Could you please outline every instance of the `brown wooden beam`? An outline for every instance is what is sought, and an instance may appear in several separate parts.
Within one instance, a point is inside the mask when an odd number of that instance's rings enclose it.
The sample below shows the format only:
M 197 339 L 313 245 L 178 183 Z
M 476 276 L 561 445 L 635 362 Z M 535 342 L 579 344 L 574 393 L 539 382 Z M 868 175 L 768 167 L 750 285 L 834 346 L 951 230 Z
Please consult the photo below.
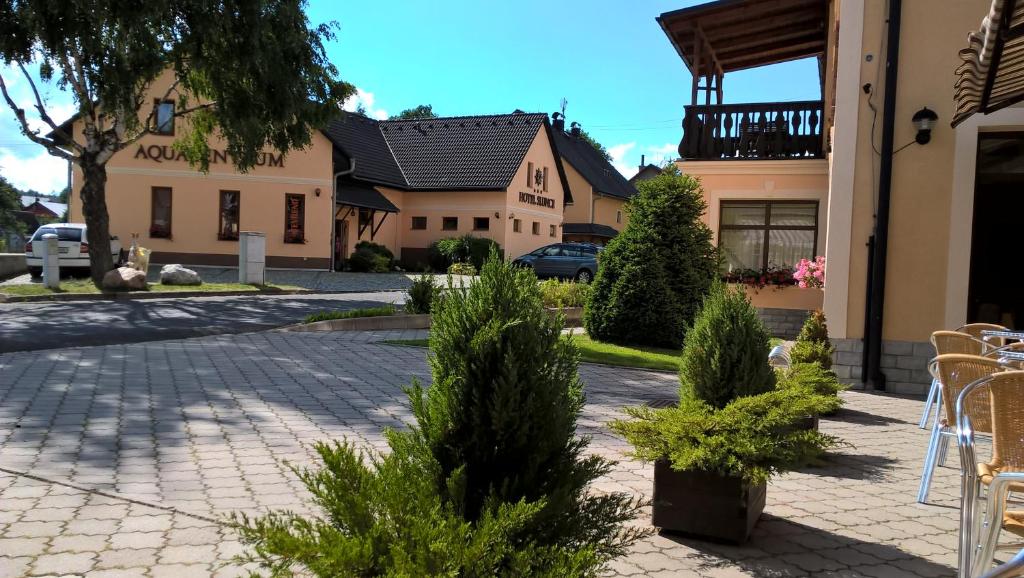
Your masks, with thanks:
M 742 51 L 736 51 L 730 50 L 722 52 L 720 58 L 726 67 L 737 61 L 768 58 L 777 54 L 797 52 L 805 53 L 808 57 L 824 51 L 825 46 L 825 42 L 819 39 L 806 41 L 797 43 L 787 43 L 783 42 L 777 43 L 767 44 L 755 51 L 750 50 Z

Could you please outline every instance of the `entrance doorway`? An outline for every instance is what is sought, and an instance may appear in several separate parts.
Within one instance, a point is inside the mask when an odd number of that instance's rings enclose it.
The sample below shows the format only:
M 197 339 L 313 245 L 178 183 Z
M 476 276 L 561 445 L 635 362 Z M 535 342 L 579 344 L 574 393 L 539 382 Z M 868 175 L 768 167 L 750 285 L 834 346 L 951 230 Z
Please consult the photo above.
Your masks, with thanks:
M 1021 240 L 1021 217 L 1024 213 L 1024 132 L 980 133 L 976 176 L 969 287 L 968 321 L 995 323 L 1018 328 L 1024 320 L 1024 268 L 1018 260 L 1017 255 Z
M 336 219 L 335 225 L 334 254 L 334 266 L 336 271 L 341 271 L 344 267 L 344 261 L 348 253 L 348 220 Z

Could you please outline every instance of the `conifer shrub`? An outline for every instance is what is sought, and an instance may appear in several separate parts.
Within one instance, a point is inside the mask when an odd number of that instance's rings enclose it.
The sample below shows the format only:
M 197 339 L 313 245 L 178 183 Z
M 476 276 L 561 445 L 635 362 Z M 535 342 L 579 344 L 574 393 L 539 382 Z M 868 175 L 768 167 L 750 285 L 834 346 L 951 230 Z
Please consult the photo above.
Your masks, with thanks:
M 835 413 L 842 406 L 842 401 L 837 394 L 845 389 L 834 372 L 821 366 L 817 363 L 792 363 L 789 368 L 779 371 L 777 389 L 802 389 L 823 397 L 830 402 L 821 408 L 821 415 L 829 415 Z
M 718 258 L 712 243 L 712 233 L 700 218 L 707 208 L 698 181 L 671 167 L 655 178 L 637 184 L 639 192 L 627 205 L 630 217 L 625 229 L 610 242 L 600 256 L 600 264 L 584 314 L 584 324 L 590 336 L 601 341 L 675 348 L 681 347 L 688 327 L 698 312 L 703 298 L 718 274 Z
M 633 456 L 646 461 L 668 460 L 675 471 L 702 471 L 741 479 L 750 484 L 764 483 L 775 475 L 816 461 L 824 451 L 839 445 L 839 440 L 833 436 L 793 426 L 810 415 L 817 415 L 827 410 L 833 402 L 804 388 L 785 388 L 757 395 L 737 398 L 718 410 L 699 398 L 683 398 L 677 407 L 654 409 L 644 406 L 625 409 L 630 419 L 614 421 L 610 427 L 625 438 L 634 448 Z
M 407 293 L 408 299 L 405 304 L 405 309 L 407 313 L 414 314 L 425 314 L 430 313 L 433 304 L 440 294 L 441 288 L 433 275 L 427 274 L 422 274 L 414 280 Z
M 589 484 L 609 471 L 612 464 L 600 456 L 584 455 L 587 439 L 576 436 L 576 422 L 585 399 L 577 372 L 578 354 L 571 341 L 561 339 L 561 320 L 545 312 L 535 274 L 504 262 L 494 250 L 476 282 L 465 289 L 450 283 L 444 299 L 435 302 L 430 339 L 432 384 L 427 390 L 415 382 L 408 391 L 415 422 L 408 431 L 386 431 L 391 453 L 361 456 L 351 444 L 318 445 L 322 468 L 298 471 L 323 516 L 309 519 L 290 512 L 277 512 L 256 518 L 234 517 L 243 541 L 250 545 L 249 558 L 272 570 L 299 566 L 318 576 L 594 576 L 612 558 L 620 555 L 645 532 L 623 525 L 638 515 L 643 504 L 622 493 L 588 493 Z
M 716 282 L 705 300 L 702 308 L 687 336 L 680 365 L 680 397 L 701 400 L 716 408 L 722 408 L 736 398 L 760 394 L 772 390 L 775 385 L 775 373 L 768 363 L 770 336 L 744 291 Z
M 825 371 L 832 367 L 832 359 L 835 349 L 829 340 L 826 319 L 823 311 L 814 311 L 805 321 L 798 336 L 795 344 L 791 347 L 789 352 L 792 363 L 819 363 Z

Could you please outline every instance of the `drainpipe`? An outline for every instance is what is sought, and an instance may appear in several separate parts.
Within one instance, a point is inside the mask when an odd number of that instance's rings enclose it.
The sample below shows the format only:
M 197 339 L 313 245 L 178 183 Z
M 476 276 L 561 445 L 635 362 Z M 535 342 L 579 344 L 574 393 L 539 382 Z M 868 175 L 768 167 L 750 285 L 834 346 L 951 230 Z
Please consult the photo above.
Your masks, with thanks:
M 329 271 L 335 271 L 335 253 L 334 246 L 336 231 L 335 232 L 337 209 L 337 184 L 340 177 L 354 173 L 356 166 L 356 159 L 350 156 L 350 165 L 348 169 L 335 173 L 332 179 L 332 196 L 331 219 L 331 234 L 330 241 L 331 245 Z
M 872 389 L 883 392 L 886 388 L 886 377 L 881 368 L 887 250 L 893 162 L 895 112 L 897 88 L 898 62 L 900 41 L 901 0 L 889 0 L 889 13 L 887 35 L 887 52 L 883 108 L 882 136 L 880 156 L 879 187 L 873 246 L 870 291 L 868 295 L 866 349 L 866 366 L 863 370 Z

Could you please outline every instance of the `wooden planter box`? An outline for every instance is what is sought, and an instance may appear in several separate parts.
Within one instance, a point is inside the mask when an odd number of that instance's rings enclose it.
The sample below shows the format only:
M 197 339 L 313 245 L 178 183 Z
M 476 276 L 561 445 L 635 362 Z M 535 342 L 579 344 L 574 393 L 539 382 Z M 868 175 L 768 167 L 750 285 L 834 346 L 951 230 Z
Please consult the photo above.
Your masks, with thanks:
M 751 486 L 736 478 L 725 477 L 702 471 L 674 472 L 666 459 L 655 462 L 652 514 L 652 524 L 663 530 L 685 534 L 697 538 L 741 544 L 745 543 L 764 509 L 766 498 L 766 484 Z

